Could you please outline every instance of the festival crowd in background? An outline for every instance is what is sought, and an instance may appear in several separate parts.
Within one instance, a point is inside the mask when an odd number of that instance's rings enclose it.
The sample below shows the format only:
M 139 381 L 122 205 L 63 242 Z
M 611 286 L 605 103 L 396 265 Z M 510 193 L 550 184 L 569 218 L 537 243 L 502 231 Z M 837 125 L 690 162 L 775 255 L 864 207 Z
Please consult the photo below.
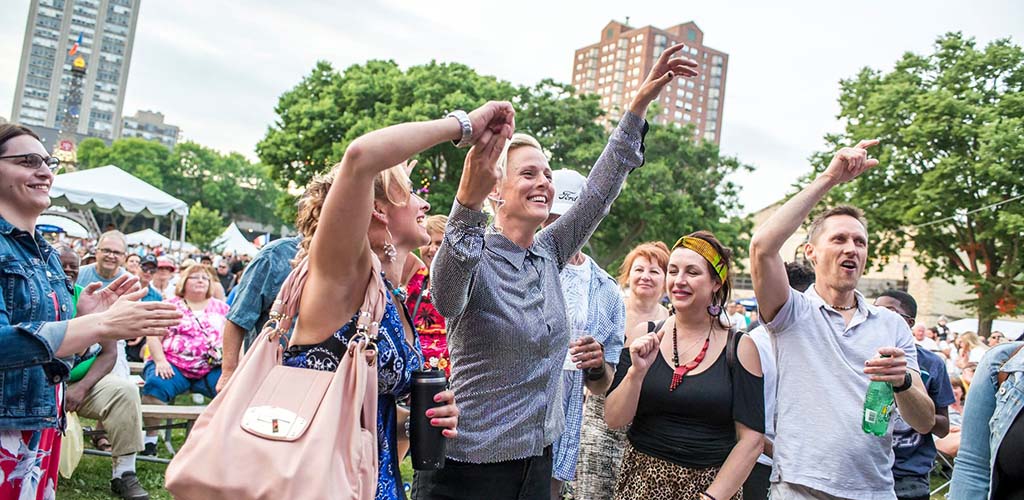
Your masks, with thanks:
M 951 499 L 1024 498 L 1024 359 L 1019 340 L 951 331 L 942 317 L 934 326 L 919 323 L 915 298 L 897 289 L 866 298 L 856 288 L 867 261 L 868 222 L 859 209 L 842 205 L 809 217 L 830 189 L 876 166 L 870 139 L 838 151 L 827 169 L 754 232 L 749 250 L 756 305 L 733 298 L 734 252 L 701 228 L 681 228 L 678 241 L 642 243 L 631 250 L 614 278 L 582 251 L 633 170 L 644 166 L 647 107 L 671 79 L 697 76 L 696 63 L 674 56 L 682 46 L 666 49 L 614 130 L 588 177 L 551 166 L 536 138 L 516 132 L 512 104 L 495 102 L 433 121 L 404 123 L 368 133 L 352 142 L 340 164 L 306 186 L 295 225 L 300 235 L 272 241 L 255 256 L 168 253 L 166 249 L 129 245 L 121 232 L 109 229 L 94 240 L 48 242 L 34 229 L 57 165 L 30 129 L 0 124 L 0 316 L 2 408 L 0 415 L 0 498 L 52 498 L 57 488 L 57 460 L 67 413 L 97 421 L 92 446 L 112 455 L 111 491 L 120 498 L 149 498 L 136 475 L 136 456 L 157 454 L 159 420 L 143 419 L 141 404 L 173 404 L 183 393 L 226 398 L 244 372 L 244 355 L 261 336 L 282 283 L 297 269 L 302 303 L 281 360 L 287 366 L 334 372 L 359 341 L 361 312 L 379 285 L 383 302 L 375 322 L 376 434 L 372 495 L 381 500 L 407 497 L 398 466 L 408 453 L 409 396 L 416 370 L 440 369 L 450 383 L 426 414 L 447 440 L 445 467 L 415 472 L 411 498 L 744 499 L 784 498 L 929 499 L 933 469 L 952 469 Z M 453 207 L 432 207 L 412 190 L 408 176 L 416 154 L 448 140 L 471 147 Z M 785 239 L 810 222 L 804 261 L 784 263 L 778 252 Z M 878 415 L 865 400 L 878 382 L 888 394 Z M 240 450 L 223 449 L 213 462 L 241 461 Z M 129 362 L 143 362 L 141 385 L 132 382 Z M 195 440 L 210 439 L 197 428 L 181 453 Z M 879 419 L 883 427 L 878 435 L 867 431 Z

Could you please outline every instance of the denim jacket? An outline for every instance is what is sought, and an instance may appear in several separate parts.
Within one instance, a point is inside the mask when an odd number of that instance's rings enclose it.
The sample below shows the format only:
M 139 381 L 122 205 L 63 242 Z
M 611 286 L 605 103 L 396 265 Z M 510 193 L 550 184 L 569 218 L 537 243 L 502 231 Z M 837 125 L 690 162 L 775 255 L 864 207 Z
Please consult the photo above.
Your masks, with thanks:
M 57 252 L 44 240 L 38 231 L 32 234 L 15 227 L 0 216 L 0 392 L 3 398 L 0 407 L 0 430 L 35 430 L 61 426 L 62 420 L 57 413 L 56 393 L 54 385 L 65 381 L 69 372 L 70 361 L 58 360 L 55 355 L 65 336 L 68 321 L 72 314 L 72 284 L 63 271 Z
M 1024 406 L 1024 350 L 1010 358 L 1011 354 L 1020 346 L 1022 342 L 1012 342 L 995 347 L 988 351 L 980 362 L 969 390 L 964 410 L 961 444 L 954 466 L 950 500 L 971 500 L 988 498 L 995 489 L 999 478 L 993 474 L 995 457 L 1004 436 Z M 1000 371 L 1010 376 L 998 387 L 997 376 Z

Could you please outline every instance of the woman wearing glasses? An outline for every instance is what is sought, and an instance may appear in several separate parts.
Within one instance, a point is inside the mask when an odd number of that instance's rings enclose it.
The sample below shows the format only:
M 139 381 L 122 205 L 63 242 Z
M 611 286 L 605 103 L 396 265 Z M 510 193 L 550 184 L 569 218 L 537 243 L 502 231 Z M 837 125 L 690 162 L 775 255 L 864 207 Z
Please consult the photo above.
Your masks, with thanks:
M 108 343 L 138 334 L 159 335 L 178 321 L 178 313 L 168 304 L 136 302 L 145 294 L 134 277 L 122 276 L 103 289 L 98 283 L 84 288 L 77 304 L 77 316 L 72 318 L 72 284 L 63 271 L 58 254 L 35 229 L 37 218 L 50 204 L 49 191 L 60 163 L 50 156 L 34 132 L 20 125 L 4 124 L 0 126 L 0 346 L 0 409 L 0 498 L 54 498 L 56 488 L 60 434 L 65 422 L 61 404 L 64 386 L 74 355 L 97 343 Z

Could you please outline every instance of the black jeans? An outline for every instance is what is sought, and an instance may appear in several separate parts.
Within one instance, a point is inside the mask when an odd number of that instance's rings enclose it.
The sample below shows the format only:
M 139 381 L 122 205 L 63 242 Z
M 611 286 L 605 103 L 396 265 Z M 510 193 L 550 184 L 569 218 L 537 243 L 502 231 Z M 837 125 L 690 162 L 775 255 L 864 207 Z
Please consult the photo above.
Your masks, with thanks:
M 475 500 L 479 499 L 498 500 L 546 500 L 550 498 L 550 484 L 552 476 L 552 446 L 544 448 L 544 455 L 497 463 L 481 464 L 464 463 L 448 459 L 444 468 L 436 471 L 416 471 L 413 489 L 413 500 Z
M 743 500 L 767 500 L 770 486 L 771 467 L 759 463 L 755 463 L 754 467 L 743 485 Z

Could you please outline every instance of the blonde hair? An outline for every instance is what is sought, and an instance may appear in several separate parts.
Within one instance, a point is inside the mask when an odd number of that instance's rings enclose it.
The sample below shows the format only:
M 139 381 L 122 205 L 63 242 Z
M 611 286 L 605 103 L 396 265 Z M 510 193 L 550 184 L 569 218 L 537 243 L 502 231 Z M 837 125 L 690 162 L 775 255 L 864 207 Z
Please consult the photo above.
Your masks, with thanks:
M 629 276 L 634 261 L 639 257 L 643 257 L 660 268 L 663 274 L 667 273 L 667 267 L 670 256 L 670 252 L 666 244 L 659 241 L 641 243 L 632 249 L 626 257 L 619 269 L 619 273 L 617 279 L 621 287 L 627 287 Z
M 958 340 L 961 340 L 967 346 L 968 350 L 977 347 L 985 345 L 981 341 L 979 336 L 974 332 L 965 332 L 958 337 Z
M 448 221 L 448 217 L 444 215 L 433 215 L 426 218 L 424 225 L 425 229 L 431 234 L 438 233 L 444 233 Z
M 210 274 L 205 265 L 199 264 L 192 264 L 185 269 L 180 275 L 175 287 L 175 295 L 180 298 L 184 298 L 185 292 L 185 285 L 187 278 L 194 274 L 198 274 L 201 273 L 206 275 L 209 281 L 209 284 L 207 289 L 205 298 L 209 299 L 212 295 L 213 291 L 213 279 Z
M 308 252 L 312 238 L 316 231 L 324 203 L 340 167 L 340 163 L 334 166 L 329 172 L 314 177 L 310 182 L 300 202 L 300 206 L 296 219 L 296 228 L 303 237 L 298 254 L 293 262 L 299 262 Z M 389 168 L 376 175 L 373 182 L 374 200 L 396 206 L 405 206 L 409 201 L 411 193 L 411 181 L 406 172 L 406 165 L 403 163 Z

